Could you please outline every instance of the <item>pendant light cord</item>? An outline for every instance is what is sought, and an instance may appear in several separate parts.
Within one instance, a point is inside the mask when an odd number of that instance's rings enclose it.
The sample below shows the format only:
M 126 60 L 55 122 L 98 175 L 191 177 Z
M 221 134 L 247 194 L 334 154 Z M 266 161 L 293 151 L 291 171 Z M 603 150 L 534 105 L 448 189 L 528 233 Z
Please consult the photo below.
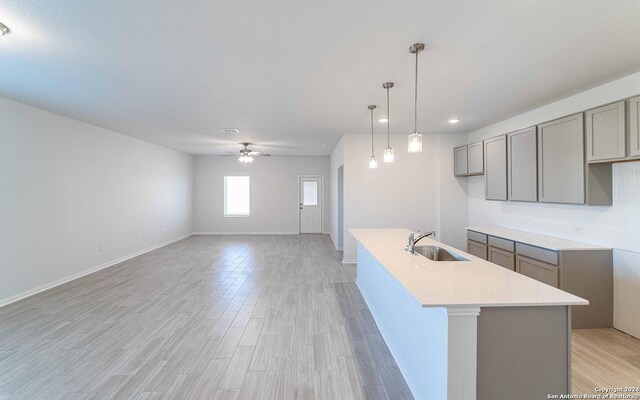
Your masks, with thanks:
M 371 156 L 374 157 L 374 132 L 373 123 L 374 125 L 373 118 L 373 108 L 370 109 L 371 115 L 371 134 L 372 138 L 371 147 L 372 153 L 371 151 Z
M 417 132 L 417 114 L 418 84 L 418 51 L 416 51 L 415 56 L 416 54 L 415 69 L 415 86 L 414 105 L 414 132 Z
M 387 148 L 390 148 L 390 121 L 389 117 L 390 113 L 389 108 L 389 92 L 390 88 L 388 87 L 386 88 L 387 92 L 387 125 L 388 141 Z

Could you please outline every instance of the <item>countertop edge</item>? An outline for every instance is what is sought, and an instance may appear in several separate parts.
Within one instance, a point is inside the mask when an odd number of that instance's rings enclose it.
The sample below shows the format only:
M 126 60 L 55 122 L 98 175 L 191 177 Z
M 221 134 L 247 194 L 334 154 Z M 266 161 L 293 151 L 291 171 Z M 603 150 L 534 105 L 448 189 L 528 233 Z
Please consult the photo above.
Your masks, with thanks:
M 566 251 L 584 251 L 613 250 L 612 247 L 577 241 L 553 236 L 519 230 L 510 228 L 500 227 L 483 227 L 469 226 L 465 229 L 472 231 L 512 241 L 557 252 Z M 519 234 L 523 234 L 527 235 L 538 236 L 552 240 L 557 240 L 574 242 L 579 243 L 583 246 L 580 247 L 562 246 L 551 246 L 538 243 L 534 243 L 530 241 L 523 241 L 516 236 Z M 515 232 L 513 236 L 506 235 L 502 233 L 497 233 L 492 229 L 498 229 Z

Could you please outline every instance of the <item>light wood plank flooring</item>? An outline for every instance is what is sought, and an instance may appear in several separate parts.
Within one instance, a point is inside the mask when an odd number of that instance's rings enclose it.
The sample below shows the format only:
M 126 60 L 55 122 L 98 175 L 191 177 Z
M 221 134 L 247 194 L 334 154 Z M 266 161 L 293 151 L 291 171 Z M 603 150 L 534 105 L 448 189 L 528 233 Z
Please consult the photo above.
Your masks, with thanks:
M 595 387 L 609 388 L 614 387 L 640 387 L 640 340 L 615 329 L 592 329 L 588 330 L 573 330 L 572 335 L 572 390 L 574 394 L 597 394 Z M 625 394 L 640 395 L 639 392 Z
M 321 235 L 275 235 L 271 236 L 195 236 L 82 278 L 0 309 L 0 399 L 314 399 L 410 399 L 411 395 L 355 284 L 355 267 L 342 265 L 329 239 Z

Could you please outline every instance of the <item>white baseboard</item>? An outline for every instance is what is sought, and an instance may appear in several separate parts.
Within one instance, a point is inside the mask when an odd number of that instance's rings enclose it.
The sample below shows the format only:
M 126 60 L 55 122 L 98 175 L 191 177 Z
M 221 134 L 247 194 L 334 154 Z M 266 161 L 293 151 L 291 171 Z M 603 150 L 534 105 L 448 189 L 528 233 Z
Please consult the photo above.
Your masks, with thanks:
M 281 231 L 273 232 L 266 232 L 261 232 L 194 232 L 193 235 L 296 235 L 300 232 L 286 232 Z
M 142 250 L 108 262 L 72 275 L 63 278 L 55 281 L 23 292 L 5 299 L 0 299 L 0 307 L 3 307 L 23 299 L 55 287 L 101 270 L 115 265 L 127 260 L 179 241 L 192 236 L 192 234 L 188 234 L 178 238 L 167 241 Z
M 342 264 L 357 264 L 357 259 L 350 259 L 344 258 L 343 257 Z

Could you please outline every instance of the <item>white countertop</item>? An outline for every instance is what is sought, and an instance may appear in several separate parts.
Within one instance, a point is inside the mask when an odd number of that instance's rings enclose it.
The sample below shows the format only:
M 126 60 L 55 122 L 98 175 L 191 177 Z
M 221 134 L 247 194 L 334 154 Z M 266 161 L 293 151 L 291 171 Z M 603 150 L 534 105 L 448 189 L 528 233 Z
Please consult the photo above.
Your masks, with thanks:
M 389 272 L 396 280 L 406 288 L 423 307 L 463 307 L 468 306 L 491 307 L 525 306 L 580 305 L 587 305 L 588 301 L 571 294 L 547 285 L 426 237 L 419 242 L 417 246 L 436 245 L 457 253 L 470 261 L 432 261 L 420 255 L 411 255 L 404 250 L 410 231 L 405 229 L 352 229 L 348 230 Z
M 555 251 L 588 250 L 610 250 L 610 247 L 603 246 L 575 241 L 554 237 L 517 230 L 500 227 L 467 227 L 467 229 L 485 234 L 539 247 Z

